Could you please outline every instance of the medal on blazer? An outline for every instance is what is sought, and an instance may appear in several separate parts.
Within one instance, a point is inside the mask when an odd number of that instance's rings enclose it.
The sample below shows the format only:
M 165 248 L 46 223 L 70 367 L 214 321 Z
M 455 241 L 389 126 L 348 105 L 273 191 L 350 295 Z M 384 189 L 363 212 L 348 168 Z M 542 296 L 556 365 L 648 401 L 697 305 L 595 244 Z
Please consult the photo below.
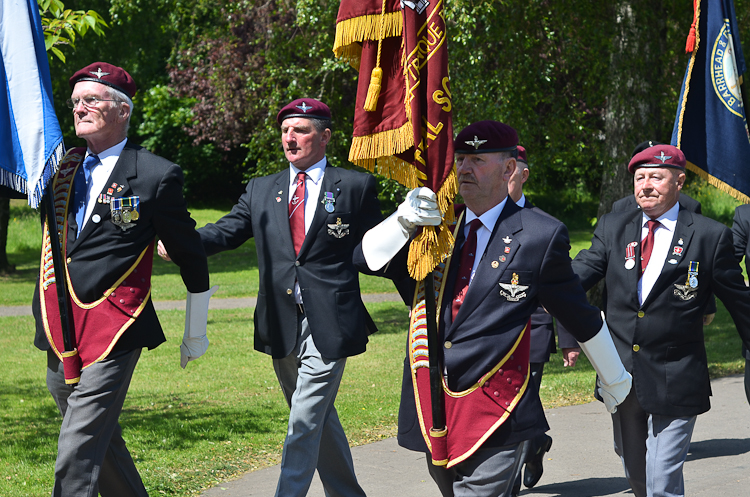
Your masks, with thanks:
M 636 242 L 631 242 L 626 246 L 625 267 L 628 270 L 632 270 L 635 266 L 635 247 L 639 244 Z
M 111 221 L 124 231 L 135 226 L 133 223 L 138 220 L 140 216 L 139 211 L 139 196 L 131 196 L 133 197 L 112 198 L 110 203 L 111 215 Z
M 335 209 L 334 205 L 335 203 L 335 199 L 333 195 L 333 192 L 325 192 L 325 193 L 324 199 L 320 202 L 324 204 L 324 206 L 325 210 L 329 213 L 333 213 Z
M 349 234 L 349 224 L 342 224 L 341 218 L 337 218 L 337 222 L 334 224 L 328 224 L 328 234 L 334 237 L 339 239 L 344 237 L 344 236 Z
M 698 289 L 698 277 L 697 279 L 699 262 L 694 261 L 690 261 L 688 271 L 688 275 L 684 285 L 674 284 L 675 287 L 674 294 L 679 300 L 687 301 L 696 297 Z

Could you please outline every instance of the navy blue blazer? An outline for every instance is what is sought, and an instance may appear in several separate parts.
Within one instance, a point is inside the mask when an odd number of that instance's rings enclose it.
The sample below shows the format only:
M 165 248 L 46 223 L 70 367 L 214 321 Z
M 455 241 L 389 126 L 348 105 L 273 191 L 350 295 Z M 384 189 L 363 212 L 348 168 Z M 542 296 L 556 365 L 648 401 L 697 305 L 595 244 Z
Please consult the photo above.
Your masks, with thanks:
M 278 358 L 287 357 L 293 350 L 297 341 L 297 309 L 294 296 L 295 281 L 299 282 L 308 323 L 317 347 L 323 356 L 334 360 L 365 352 L 368 335 L 377 330 L 361 300 L 358 272 L 352 261 L 352 254 L 365 232 L 382 220 L 376 189 L 376 180 L 372 175 L 334 167 L 329 163 L 325 169 L 319 198 L 307 200 L 317 202 L 315 214 L 298 256 L 294 251 L 288 217 L 289 170 L 250 180 L 244 193 L 228 215 L 198 230 L 207 254 L 211 255 L 221 251 L 236 248 L 250 238 L 255 239 L 259 268 L 259 291 L 254 317 L 255 349 Z M 335 199 L 333 213 L 326 212 L 323 200 L 326 192 L 332 193 Z

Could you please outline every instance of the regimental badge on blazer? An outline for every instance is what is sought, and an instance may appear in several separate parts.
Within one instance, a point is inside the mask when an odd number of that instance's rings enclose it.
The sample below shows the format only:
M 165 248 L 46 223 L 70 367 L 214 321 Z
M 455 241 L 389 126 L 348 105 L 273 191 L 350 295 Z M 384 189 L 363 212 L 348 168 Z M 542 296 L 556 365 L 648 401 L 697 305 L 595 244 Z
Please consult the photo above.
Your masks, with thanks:
M 340 216 L 335 224 L 328 224 L 328 234 L 336 238 L 340 239 L 349 234 L 349 224 L 342 223 Z
M 510 302 L 517 302 L 526 297 L 526 290 L 530 287 L 527 285 L 519 285 L 519 277 L 517 273 L 513 273 L 510 284 L 500 282 L 499 285 L 502 289 L 499 292 L 501 296 L 506 298 Z
M 130 196 L 132 197 L 112 198 L 110 203 L 111 215 L 111 219 L 112 223 L 119 227 L 124 231 L 131 228 L 135 227 L 135 222 L 139 219 L 140 215 L 139 196 Z

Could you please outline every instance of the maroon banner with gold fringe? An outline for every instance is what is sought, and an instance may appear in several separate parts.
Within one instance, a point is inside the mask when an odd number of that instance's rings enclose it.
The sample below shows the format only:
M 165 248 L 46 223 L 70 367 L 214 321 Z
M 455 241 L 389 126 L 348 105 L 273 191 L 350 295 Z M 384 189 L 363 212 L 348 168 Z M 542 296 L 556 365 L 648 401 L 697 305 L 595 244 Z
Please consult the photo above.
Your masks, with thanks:
M 452 202 L 458 190 L 453 161 L 452 107 L 448 71 L 448 61 L 443 1 L 405 1 L 403 10 L 399 0 L 341 0 L 334 49 L 335 55 L 347 61 L 360 73 L 354 120 L 353 138 L 349 156 L 351 162 L 395 180 L 409 188 L 427 186 L 437 194 L 441 210 L 449 222 L 453 218 Z M 411 244 L 409 256 L 409 272 L 414 279 L 421 280 L 450 253 L 454 240 L 447 223 L 437 227 L 424 229 Z

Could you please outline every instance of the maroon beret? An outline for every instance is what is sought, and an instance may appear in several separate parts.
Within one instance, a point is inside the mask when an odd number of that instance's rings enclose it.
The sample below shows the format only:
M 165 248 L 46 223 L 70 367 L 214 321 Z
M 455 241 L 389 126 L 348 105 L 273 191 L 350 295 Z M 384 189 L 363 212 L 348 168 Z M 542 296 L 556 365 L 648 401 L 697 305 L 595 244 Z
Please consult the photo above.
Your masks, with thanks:
M 523 162 L 527 164 L 528 166 L 527 156 L 525 147 L 524 147 L 520 145 L 517 146 L 518 154 L 518 160 Z
M 681 150 L 673 146 L 664 144 L 660 144 L 648 148 L 634 155 L 628 165 L 628 170 L 632 175 L 638 167 L 642 167 L 675 168 L 681 170 L 685 170 L 686 160 L 684 155 Z
M 109 86 L 126 94 L 132 99 L 136 93 L 137 89 L 136 85 L 132 77 L 124 69 L 105 62 L 95 62 L 76 72 L 69 80 L 69 84 L 72 90 L 78 81 L 91 81 L 100 83 Z
M 277 115 L 277 121 L 280 126 L 284 119 L 295 117 L 302 117 L 322 119 L 327 120 L 331 120 L 331 111 L 327 105 L 315 99 L 309 98 L 301 98 L 291 102 L 282 108 Z
M 486 120 L 471 124 L 458 133 L 454 141 L 454 153 L 475 154 L 505 151 L 515 151 L 518 143 L 518 138 L 517 133 L 512 127 L 496 121 Z

